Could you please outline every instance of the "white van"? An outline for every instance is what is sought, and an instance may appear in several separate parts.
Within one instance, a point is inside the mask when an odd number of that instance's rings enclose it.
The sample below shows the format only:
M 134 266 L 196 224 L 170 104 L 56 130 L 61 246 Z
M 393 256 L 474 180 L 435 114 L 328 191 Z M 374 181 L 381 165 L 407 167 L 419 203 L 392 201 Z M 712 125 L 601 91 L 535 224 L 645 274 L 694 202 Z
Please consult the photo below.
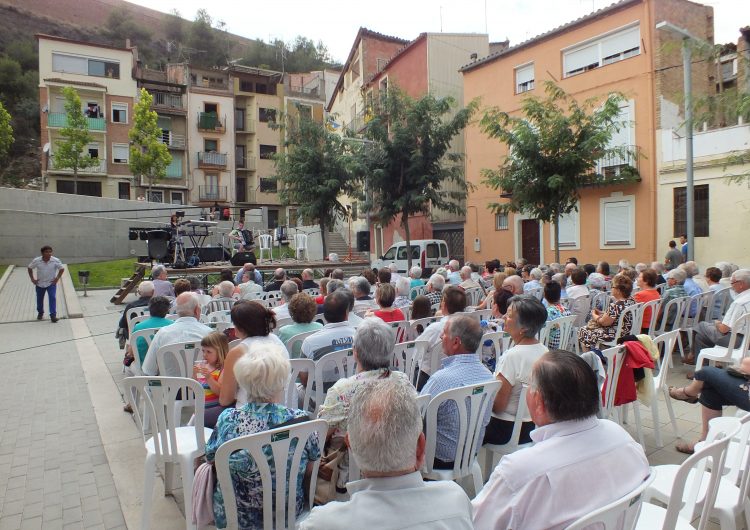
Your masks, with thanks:
M 410 243 L 412 258 L 412 266 L 417 265 L 421 267 L 423 272 L 423 277 L 428 277 L 436 269 L 441 266 L 446 266 L 450 260 L 449 256 L 447 243 L 443 240 L 433 239 L 427 239 L 423 240 L 412 240 Z M 392 262 L 397 264 L 399 274 L 407 274 L 408 258 L 406 242 L 402 241 L 394 244 L 381 256 L 372 262 L 372 268 L 378 269 L 389 266 Z

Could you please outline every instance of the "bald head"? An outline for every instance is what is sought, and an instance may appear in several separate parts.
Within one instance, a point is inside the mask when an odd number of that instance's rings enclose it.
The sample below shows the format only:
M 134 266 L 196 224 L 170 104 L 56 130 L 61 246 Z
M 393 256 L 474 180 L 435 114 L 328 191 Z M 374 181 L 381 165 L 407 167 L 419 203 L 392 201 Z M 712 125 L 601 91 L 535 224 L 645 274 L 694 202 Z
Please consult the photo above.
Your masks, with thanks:
M 286 276 L 286 271 L 282 268 L 277 268 L 274 273 L 274 279 L 277 280 L 284 280 Z
M 176 312 L 179 317 L 191 317 L 199 318 L 201 310 L 200 301 L 198 295 L 192 292 L 185 292 L 178 296 L 175 301 L 175 308 Z
M 503 281 L 503 288 L 509 290 L 514 294 L 518 295 L 523 293 L 523 281 L 520 277 L 516 275 L 512 275 L 507 278 Z
M 460 278 L 463 280 L 467 280 L 471 278 L 471 274 L 472 272 L 471 267 L 467 266 L 465 266 L 460 269 Z

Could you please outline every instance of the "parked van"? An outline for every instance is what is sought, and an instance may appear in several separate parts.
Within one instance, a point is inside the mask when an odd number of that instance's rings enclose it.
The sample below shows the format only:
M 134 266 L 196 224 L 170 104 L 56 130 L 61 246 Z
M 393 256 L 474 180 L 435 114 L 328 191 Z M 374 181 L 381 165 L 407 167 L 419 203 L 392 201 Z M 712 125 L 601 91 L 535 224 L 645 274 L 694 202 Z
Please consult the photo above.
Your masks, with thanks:
M 436 269 L 441 266 L 446 266 L 450 260 L 446 241 L 435 239 L 427 239 L 423 240 L 411 240 L 410 245 L 412 260 L 412 266 L 417 265 L 421 267 L 423 272 L 423 277 L 428 277 Z M 402 241 L 394 244 L 380 257 L 372 262 L 372 267 L 379 269 L 388 266 L 392 263 L 396 263 L 399 274 L 407 274 L 408 258 L 406 242 Z

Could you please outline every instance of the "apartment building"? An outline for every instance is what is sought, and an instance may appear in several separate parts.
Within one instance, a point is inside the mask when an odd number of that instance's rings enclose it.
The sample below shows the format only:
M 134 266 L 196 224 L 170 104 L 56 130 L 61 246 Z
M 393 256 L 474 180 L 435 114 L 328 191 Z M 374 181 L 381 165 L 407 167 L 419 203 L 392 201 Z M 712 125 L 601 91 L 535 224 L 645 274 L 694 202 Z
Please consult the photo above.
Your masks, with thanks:
M 612 139 L 612 145 L 627 145 L 640 156 L 602 160 L 599 164 L 600 172 L 616 173 L 623 164 L 637 167 L 640 174 L 639 182 L 597 185 L 581 190 L 578 210 L 560 220 L 561 260 L 574 256 L 581 262 L 616 261 L 623 258 L 635 262 L 661 258 L 666 241 L 657 240 L 657 163 L 656 132 L 658 128 L 679 127 L 682 96 L 682 72 L 673 66 L 681 64 L 679 41 L 669 33 L 655 29 L 657 22 L 666 21 L 689 30 L 692 34 L 709 42 L 713 41 L 713 8 L 683 0 L 623 0 L 617 3 L 500 52 L 474 61 L 463 68 L 465 102 L 480 97 L 485 106 L 496 106 L 512 114 L 520 114 L 521 101 L 528 95 L 543 97 L 543 81 L 553 81 L 578 100 L 621 92 L 626 97 L 619 116 L 625 125 Z M 551 262 L 554 256 L 553 227 L 521 213 L 494 214 L 489 207 L 490 203 L 503 201 L 500 190 L 493 190 L 483 184 L 482 169 L 497 167 L 508 149 L 496 140 L 488 139 L 475 124 L 466 131 L 467 180 L 476 187 L 469 193 L 465 231 L 466 260 L 526 258 L 530 263 Z M 695 94 L 706 94 L 713 90 L 712 66 L 705 62 L 693 65 L 693 89 Z
M 166 176 L 149 186 L 148 179 L 144 178 L 136 183 L 138 196 L 147 197 L 149 201 L 176 204 L 186 204 L 189 200 L 187 143 L 188 131 L 188 119 L 186 101 L 187 84 L 175 82 L 169 78 L 167 71 L 148 69 L 139 65 L 136 69 L 136 77 L 139 89 L 145 88 L 153 98 L 152 108 L 158 115 L 158 124 L 161 130 L 161 142 L 168 146 L 172 161 L 166 169 Z
M 438 98 L 451 97 L 456 101 L 455 113 L 464 104 L 463 81 L 459 68 L 473 57 L 485 57 L 490 51 L 488 36 L 484 34 L 422 33 L 393 56 L 363 84 L 364 108 L 354 117 L 352 128 L 356 133 L 363 130 L 366 124 L 368 114 L 390 86 L 396 86 L 411 97 L 418 98 L 428 93 Z M 435 238 L 444 239 L 448 242 L 450 256 L 462 260 L 464 255 L 464 214 L 455 214 L 434 208 L 428 215 L 415 216 L 409 219 L 410 233 L 413 239 Z M 372 250 L 378 257 L 395 242 L 405 240 L 400 217 L 388 226 L 373 224 L 370 228 Z M 452 153 L 463 155 L 465 151 L 464 134 L 460 133 L 453 141 L 450 149 Z M 445 191 L 455 191 L 458 187 L 453 183 L 445 183 Z
M 38 33 L 39 69 L 39 88 L 41 132 L 41 145 L 46 146 L 42 154 L 42 166 L 46 175 L 46 190 L 62 193 L 74 193 L 74 179 L 72 170 L 55 168 L 55 154 L 57 146 L 62 139 L 60 133 L 67 120 L 63 90 L 67 86 L 75 88 L 80 96 L 84 114 L 87 118 L 92 141 L 87 147 L 89 155 L 98 161 L 97 165 L 78 171 L 77 194 L 101 197 L 130 199 L 135 198 L 131 189 L 132 177 L 129 167 L 129 143 L 128 132 L 132 124 L 133 106 L 137 96 L 137 85 L 133 75 L 135 61 L 133 49 L 92 44 Z

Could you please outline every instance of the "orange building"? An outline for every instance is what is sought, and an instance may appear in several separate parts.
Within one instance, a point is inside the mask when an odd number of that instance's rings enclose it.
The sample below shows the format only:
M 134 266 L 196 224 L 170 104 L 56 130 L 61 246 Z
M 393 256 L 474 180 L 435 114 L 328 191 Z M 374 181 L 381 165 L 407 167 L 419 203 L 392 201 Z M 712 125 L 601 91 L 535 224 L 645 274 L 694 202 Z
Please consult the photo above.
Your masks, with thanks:
M 580 263 L 604 260 L 615 263 L 624 258 L 632 263 L 662 258 L 668 242 L 656 240 L 656 199 L 658 174 L 656 168 L 656 129 L 673 126 L 680 120 L 682 95 L 682 70 L 679 43 L 672 35 L 654 28 L 663 19 L 686 29 L 697 37 L 713 42 L 713 8 L 683 0 L 623 0 L 617 3 L 498 53 L 482 58 L 463 67 L 465 103 L 480 97 L 483 106 L 494 107 L 518 116 L 524 96 L 544 97 L 543 82 L 550 80 L 580 101 L 618 91 L 625 95 L 620 117 L 626 125 L 612 138 L 612 145 L 628 145 L 641 155 L 635 160 L 610 159 L 600 161 L 600 172 L 615 172 L 625 163 L 636 165 L 641 173 L 639 182 L 581 189 L 578 210 L 560 220 L 561 261 L 575 255 Z M 469 194 L 465 227 L 465 260 L 480 261 L 495 258 L 507 260 L 523 257 L 533 264 L 554 262 L 554 228 L 520 213 L 494 214 L 488 204 L 502 201 L 499 190 L 492 190 L 482 183 L 481 169 L 498 167 L 508 147 L 482 133 L 476 123 L 466 131 L 467 180 L 476 186 Z M 693 94 L 707 93 L 713 80 L 708 62 L 693 65 Z

